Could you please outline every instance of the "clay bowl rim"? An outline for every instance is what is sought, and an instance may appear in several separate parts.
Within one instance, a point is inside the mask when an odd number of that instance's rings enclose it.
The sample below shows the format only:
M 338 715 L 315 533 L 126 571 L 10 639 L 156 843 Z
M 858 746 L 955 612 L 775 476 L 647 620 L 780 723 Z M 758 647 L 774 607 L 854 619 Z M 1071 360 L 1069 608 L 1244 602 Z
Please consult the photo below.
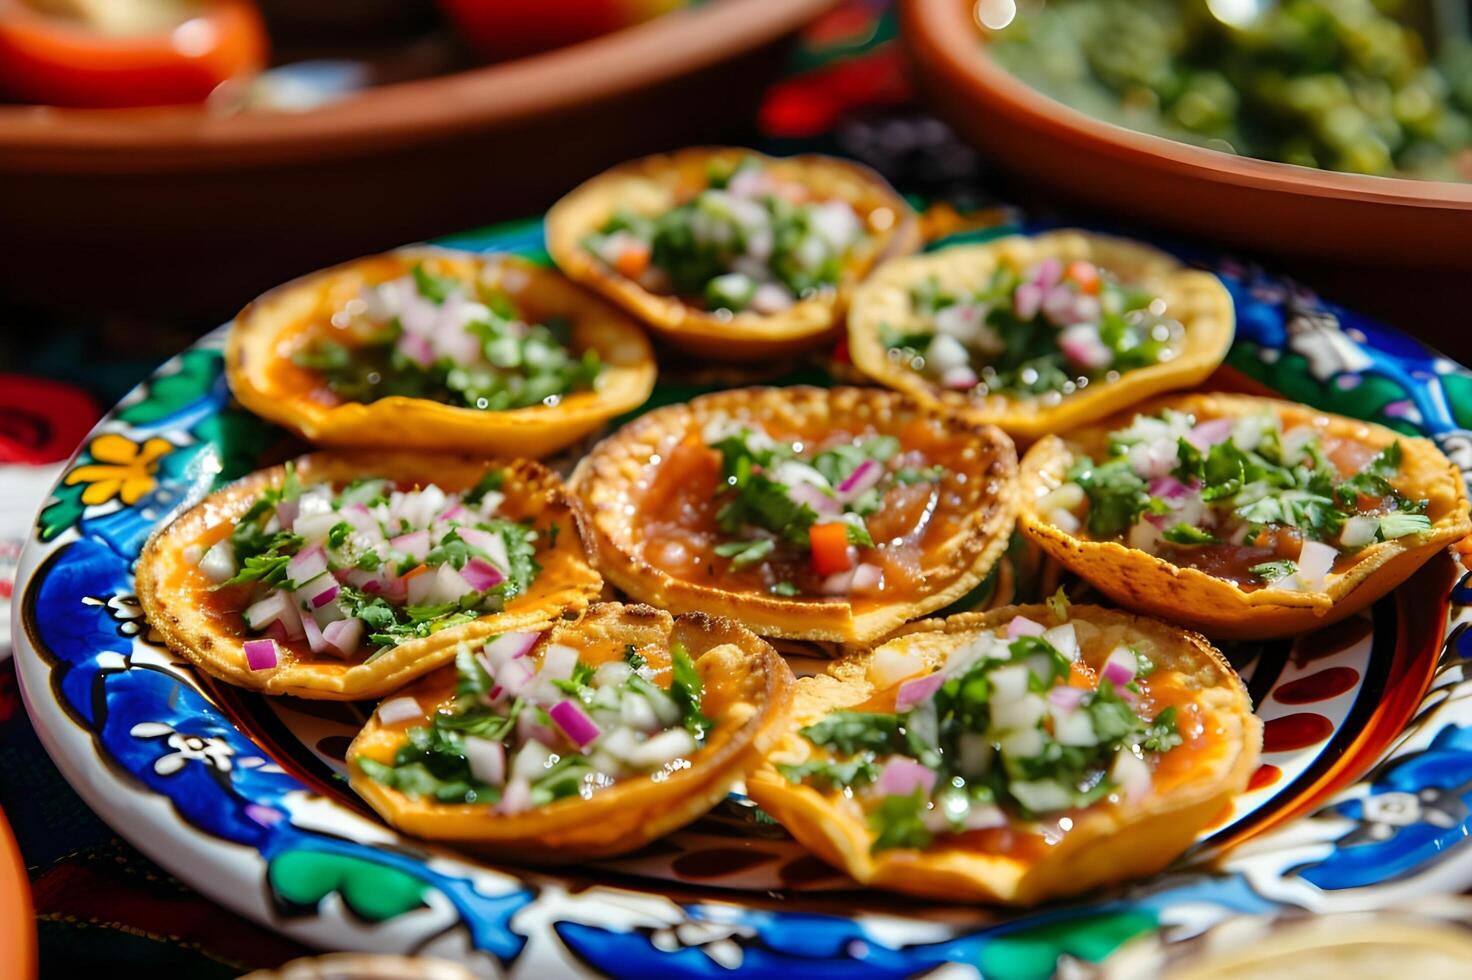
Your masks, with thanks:
M 309 111 L 213 114 L 196 105 L 126 109 L 73 109 L 32 105 L 0 106 L 0 170 L 15 172 L 183 172 L 206 169 L 246 169 L 265 164 L 337 158 L 426 142 L 471 131 L 487 132 L 530 119 L 557 114 L 663 83 L 775 42 L 838 4 L 838 0 L 714 0 L 699 7 L 679 10 L 605 36 L 538 55 L 436 77 L 382 86 Z
M 901 34 L 914 59 L 926 61 L 929 73 L 942 75 L 952 87 L 970 94 L 967 100 L 1013 126 L 1092 153 L 1114 157 L 1140 169 L 1191 175 L 1215 183 L 1300 196 L 1346 199 L 1366 203 L 1454 211 L 1472 211 L 1472 184 L 1340 173 L 1227 153 L 1133 130 L 1095 118 L 1039 92 L 1002 69 L 985 54 L 984 34 L 973 18 L 973 0 L 901 0 Z

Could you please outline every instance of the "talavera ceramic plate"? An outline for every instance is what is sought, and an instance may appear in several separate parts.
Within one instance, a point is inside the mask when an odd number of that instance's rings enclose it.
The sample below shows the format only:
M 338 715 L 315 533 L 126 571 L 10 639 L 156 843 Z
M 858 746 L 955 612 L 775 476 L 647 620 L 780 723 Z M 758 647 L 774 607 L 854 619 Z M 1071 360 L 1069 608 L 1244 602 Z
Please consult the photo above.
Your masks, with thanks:
M 343 751 L 367 712 L 363 706 L 264 698 L 215 686 L 152 639 L 133 595 L 132 565 L 150 529 L 221 482 L 296 451 L 287 436 L 230 405 L 217 333 L 167 363 L 100 423 L 42 511 L 22 557 L 17 655 L 26 701 L 42 740 L 71 783 L 106 820 L 153 859 L 216 901 L 294 938 L 323 948 L 431 955 L 461 961 L 482 975 L 899 977 L 913 975 L 1043 977 L 1104 961 L 1122 944 L 1171 947 L 1237 917 L 1381 908 L 1472 884 L 1472 683 L 1464 679 L 1472 591 L 1450 554 L 1438 556 L 1400 590 L 1350 622 L 1289 641 L 1229 647 L 1267 727 L 1262 765 L 1247 792 L 1171 871 L 1118 890 L 1019 913 L 931 904 L 864 890 L 808 856 L 737 796 L 691 827 L 632 856 L 551 874 L 490 864 L 395 834 L 356 801 L 341 778 Z M 1222 277 L 1237 305 L 1238 342 L 1211 387 L 1264 391 L 1434 438 L 1466 470 L 1472 464 L 1472 374 L 1394 333 L 1256 269 L 1188 255 Z M 1055 589 L 1059 574 L 1017 545 L 971 605 L 1033 600 Z M 540 254 L 540 227 L 527 224 L 454 238 L 452 245 Z M 732 386 L 752 378 L 685 374 L 663 383 L 651 405 L 687 398 L 709 381 Z M 812 366 L 785 375 L 785 380 L 822 381 Z M 1016 228 L 969 232 L 969 240 Z

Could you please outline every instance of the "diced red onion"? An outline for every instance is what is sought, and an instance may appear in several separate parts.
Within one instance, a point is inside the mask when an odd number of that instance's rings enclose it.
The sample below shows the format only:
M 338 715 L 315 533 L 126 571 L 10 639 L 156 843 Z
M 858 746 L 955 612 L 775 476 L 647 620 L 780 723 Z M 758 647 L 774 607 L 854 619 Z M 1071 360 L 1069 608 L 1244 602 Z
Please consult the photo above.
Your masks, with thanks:
M 412 606 L 419 606 L 428 604 L 435 589 L 436 577 L 432 572 L 422 572 L 405 581 L 405 601 Z
M 473 548 L 489 552 L 496 542 L 501 541 L 500 535 L 483 529 L 472 527 L 460 527 L 455 530 L 460 539 Z
M 533 649 L 543 634 L 539 632 L 512 632 L 499 635 L 485 644 L 484 653 L 491 665 L 493 674 L 511 660 L 524 657 Z
M 1065 684 L 1063 685 L 1056 685 L 1048 691 L 1047 699 L 1050 704 L 1064 711 L 1072 711 L 1078 709 L 1088 692 L 1084 689 Z
M 503 695 L 514 698 L 520 695 L 528 686 L 536 675 L 536 670 L 529 659 L 519 659 L 506 662 L 492 674 L 500 691 L 494 696 L 499 697 Z
M 1151 496 L 1157 497 L 1167 500 L 1177 500 L 1190 495 L 1191 489 L 1175 477 L 1169 475 L 1154 478 L 1150 481 L 1147 489 Z
M 1039 311 L 1043 296 L 1043 286 L 1033 282 L 1027 282 L 1018 286 L 1013 295 L 1013 306 L 1015 315 L 1022 321 L 1031 321 Z
M 1027 636 L 1041 636 L 1045 631 L 1045 627 L 1038 623 L 1024 616 L 1015 616 L 1008 625 L 1005 636 L 1010 639 Z
M 445 313 L 430 338 L 431 349 L 435 358 L 447 358 L 458 363 L 472 363 L 479 357 L 481 352 L 481 339 L 467 330 L 463 315 L 458 315 L 445 309 L 451 305 L 448 299 L 443 309 Z M 480 304 L 465 304 L 462 297 L 462 304 L 468 306 Z
M 265 597 L 247 607 L 244 612 L 243 617 L 247 626 L 252 629 L 261 630 L 283 618 L 290 604 L 290 600 L 287 594 L 278 589 L 272 591 Z
M 854 496 L 861 494 L 876 485 L 883 476 L 883 468 L 880 463 L 872 459 L 866 459 L 857 466 L 853 472 L 840 483 L 837 489 L 840 494 Z
M 370 537 L 381 537 L 382 531 L 377 519 L 373 517 L 366 506 L 362 504 L 357 504 L 344 508 L 340 513 L 341 520 L 348 524 L 356 531 Z
M 347 584 L 368 591 L 376 591 L 380 583 L 377 572 L 354 568 L 346 570 L 342 580 Z
M 928 797 L 934 786 L 937 777 L 934 771 L 914 760 L 902 757 L 891 758 L 881 772 L 876 782 L 877 791 L 883 795 L 910 796 L 919 788 L 923 795 Z
M 846 595 L 850 593 L 857 568 L 835 573 L 825 578 L 818 589 L 822 594 L 831 596 Z
M 303 617 L 293 601 L 289 597 L 279 621 L 285 629 L 289 638 L 294 640 L 303 638 L 305 634 L 303 623 Z
M 439 515 L 439 520 L 447 522 L 456 521 L 462 521 L 472 516 L 456 498 L 453 505 Z
M 334 584 L 319 592 L 311 598 L 311 604 L 314 609 L 320 608 L 333 600 L 338 596 L 340 589 L 338 585 Z
M 505 814 L 518 814 L 531 808 L 531 795 L 530 784 L 526 779 L 515 778 L 507 783 L 500 801 L 496 807 L 497 812 Z
M 483 559 L 475 558 L 468 561 L 460 573 L 475 591 L 484 591 L 497 585 L 504 581 L 506 577 L 499 569 Z
M 1028 280 L 1036 283 L 1045 290 L 1061 282 L 1064 270 L 1062 260 L 1054 256 L 1050 256 L 1033 265 L 1025 276 Z
M 1200 451 L 1205 452 L 1214 446 L 1224 442 L 1231 437 L 1235 422 L 1230 418 L 1220 418 L 1201 422 L 1188 432 L 1185 437 L 1188 442 Z
M 941 383 L 944 388 L 955 391 L 967 391 L 975 387 L 980 383 L 980 379 L 976 372 L 967 365 L 946 369 L 941 376 Z
M 896 711 L 906 711 L 930 699 L 945 681 L 945 675 L 940 670 L 925 676 L 913 678 L 901 684 L 896 694 Z
M 1161 438 L 1138 443 L 1130 447 L 1127 453 L 1127 458 L 1130 465 L 1139 475 L 1147 479 L 1165 476 L 1178 464 L 1178 442 L 1173 438 Z
M 545 746 L 552 747 L 557 745 L 558 737 L 555 731 L 537 721 L 535 711 L 524 710 L 519 714 L 517 722 L 517 736 L 522 742 L 535 741 Z
M 472 736 L 464 738 L 462 742 L 463 750 L 472 775 L 476 779 L 491 786 L 499 786 L 505 781 L 506 763 L 505 748 L 501 742 Z
M 548 712 L 553 721 L 572 742 L 580 748 L 584 748 L 599 737 L 601 731 L 598 726 L 584 710 L 580 704 L 570 699 L 565 699 L 550 708 Z
M 778 313 L 790 308 L 795 302 L 794 297 L 783 287 L 774 283 L 761 283 L 754 292 L 750 301 L 750 308 L 756 312 L 766 315 Z
M 433 363 L 434 359 L 433 349 L 428 338 L 424 336 L 406 332 L 400 336 L 397 345 L 397 350 L 412 361 L 422 367 L 428 367 Z
M 1044 315 L 1049 321 L 1060 326 L 1066 324 L 1072 312 L 1074 301 L 1076 295 L 1072 289 L 1065 285 L 1060 284 L 1045 289 L 1041 302 L 1041 308 Z
M 464 596 L 478 592 L 452 564 L 446 563 L 438 567 L 431 573 L 426 573 L 423 577 L 433 577 L 434 584 L 430 594 L 439 603 L 454 603 Z
M 1061 331 L 1057 338 L 1058 347 L 1071 362 L 1089 371 L 1098 371 L 1109 367 L 1114 361 L 1113 351 L 1104 343 L 1095 325 L 1074 323 Z
M 1072 324 L 1096 324 L 1100 321 L 1102 313 L 1102 305 L 1096 296 L 1085 294 L 1080 294 L 1075 298 L 1070 318 Z
M 852 593 L 861 594 L 876 592 L 882 587 L 884 573 L 880 566 L 869 563 L 860 563 L 853 571 L 849 588 Z
M 325 641 L 335 652 L 344 657 L 349 657 L 356 653 L 362 641 L 364 626 L 361 620 L 354 618 L 349 618 L 331 622 L 321 630 Z
M 1297 562 L 1298 578 L 1303 585 L 1309 588 L 1321 588 L 1338 555 L 1338 550 L 1331 546 L 1322 542 L 1305 540 L 1302 544 Z
M 280 653 L 279 648 L 276 640 L 270 638 L 247 640 L 243 645 L 247 666 L 253 671 L 272 669 L 278 665 Z
M 329 649 L 320 626 L 312 616 L 302 616 L 301 621 L 305 637 L 312 652 L 321 653 Z
M 378 583 L 378 587 L 371 590 L 390 602 L 402 604 L 407 600 L 407 583 L 399 576 L 385 573 Z
M 314 546 L 298 553 L 289 560 L 287 567 L 288 578 L 299 587 L 327 572 L 328 566 L 326 555 L 321 546 Z
M 281 500 L 276 507 L 275 515 L 283 529 L 293 526 L 299 513 L 300 506 L 299 499 Z
M 1131 802 L 1137 802 L 1148 795 L 1153 785 L 1153 778 L 1149 766 L 1128 748 L 1121 748 L 1117 753 L 1110 771 L 1110 780 L 1121 788 L 1126 799 Z
M 421 529 L 416 531 L 400 535 L 390 539 L 389 543 L 392 548 L 418 561 L 424 561 L 430 549 L 430 540 L 428 530 Z
M 795 502 L 805 504 L 821 517 L 837 515 L 842 509 L 838 500 L 813 484 L 807 483 L 800 483 L 794 486 L 789 487 L 789 495 Z
M 1121 646 L 1115 648 L 1109 655 L 1102 667 L 1100 675 L 1103 680 L 1107 680 L 1117 688 L 1132 682 L 1138 669 L 1138 660 L 1134 653 L 1126 647 Z

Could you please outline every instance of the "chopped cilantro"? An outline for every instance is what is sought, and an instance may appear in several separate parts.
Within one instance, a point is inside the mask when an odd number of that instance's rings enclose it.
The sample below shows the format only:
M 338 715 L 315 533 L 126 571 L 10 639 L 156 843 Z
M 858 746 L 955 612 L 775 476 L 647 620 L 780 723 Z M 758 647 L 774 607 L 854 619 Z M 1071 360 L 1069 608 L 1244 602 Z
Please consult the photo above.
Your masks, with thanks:
M 1297 566 L 1295 561 L 1290 560 L 1267 561 L 1253 566 L 1248 571 L 1270 583 L 1297 574 Z
M 672 677 L 669 695 L 681 709 L 686 729 L 699 740 L 713 727 L 713 721 L 702 712 L 703 682 L 688 653 L 682 645 L 676 644 L 670 648 Z
M 918 788 L 913 795 L 907 796 L 890 795 L 881 799 L 877 807 L 869 813 L 868 823 L 875 836 L 870 850 L 875 853 L 888 849 L 901 848 L 925 849 L 931 843 L 932 836 L 923 819 L 928 802 Z
M 716 555 L 730 558 L 732 567 L 738 569 L 757 563 L 772 553 L 776 544 L 770 539 L 756 539 L 749 541 L 733 541 L 720 544 L 713 549 Z
M 487 469 L 472 488 L 462 496 L 463 501 L 472 505 L 478 505 L 488 493 L 500 491 L 504 484 L 506 475 L 504 471 L 499 469 Z
M 1217 539 L 1210 532 L 1186 523 L 1177 523 L 1166 529 L 1162 534 L 1163 539 L 1174 544 L 1186 546 L 1217 543 Z

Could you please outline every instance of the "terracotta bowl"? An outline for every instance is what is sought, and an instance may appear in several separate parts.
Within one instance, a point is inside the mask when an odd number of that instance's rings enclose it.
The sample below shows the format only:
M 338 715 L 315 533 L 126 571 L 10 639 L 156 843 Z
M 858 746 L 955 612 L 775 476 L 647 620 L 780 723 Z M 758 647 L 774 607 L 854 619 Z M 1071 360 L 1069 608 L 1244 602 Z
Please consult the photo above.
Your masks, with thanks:
M 1472 269 L 1472 185 L 1342 174 L 1237 156 L 1133 131 L 1093 118 L 1040 94 L 990 60 L 972 12 L 973 0 L 902 0 L 901 31 L 917 80 L 938 111 L 963 135 L 1010 170 L 1069 199 L 1194 235 L 1282 255 L 1437 269 Z
M 214 114 L 196 106 L 135 110 L 76 110 L 0 105 L 0 228 L 9 247 L 0 269 L 0 297 L 49 310 L 204 315 L 232 312 L 253 295 L 299 272 L 430 236 L 537 213 L 582 179 L 619 161 L 675 146 L 727 138 L 752 119 L 765 84 L 781 72 L 788 39 L 837 0 L 715 0 L 604 37 L 548 53 L 450 75 L 384 86 L 309 112 Z

